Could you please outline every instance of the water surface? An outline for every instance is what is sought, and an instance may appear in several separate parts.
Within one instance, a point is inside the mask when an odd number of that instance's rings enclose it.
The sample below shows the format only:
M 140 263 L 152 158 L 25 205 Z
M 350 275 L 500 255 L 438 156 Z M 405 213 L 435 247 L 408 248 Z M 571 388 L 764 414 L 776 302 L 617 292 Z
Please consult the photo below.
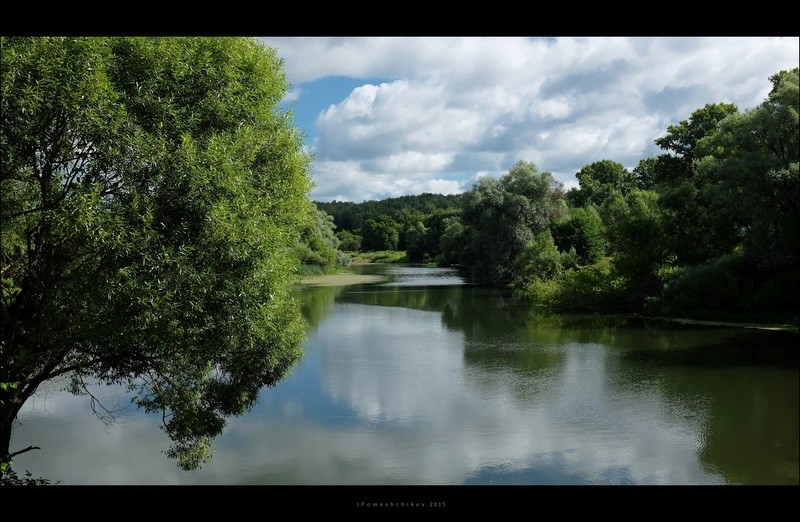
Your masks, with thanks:
M 34 444 L 44 448 L 15 458 L 15 467 L 68 484 L 775 484 L 798 484 L 798 335 L 731 328 L 647 324 L 624 317 L 545 315 L 499 291 L 464 284 L 455 270 L 408 266 L 372 265 L 357 270 L 388 273 L 390 279 L 382 284 L 309 288 L 298 292 L 309 326 L 304 358 L 277 387 L 263 390 L 259 404 L 245 416 L 233 419 L 214 444 L 214 459 L 198 471 L 183 471 L 161 453 L 170 445 L 155 416 L 129 410 L 119 425 L 106 426 L 92 417 L 88 399 L 53 390 L 44 391 L 25 407 L 13 446 Z M 127 405 L 122 389 L 103 388 L 96 391 L 107 404 Z

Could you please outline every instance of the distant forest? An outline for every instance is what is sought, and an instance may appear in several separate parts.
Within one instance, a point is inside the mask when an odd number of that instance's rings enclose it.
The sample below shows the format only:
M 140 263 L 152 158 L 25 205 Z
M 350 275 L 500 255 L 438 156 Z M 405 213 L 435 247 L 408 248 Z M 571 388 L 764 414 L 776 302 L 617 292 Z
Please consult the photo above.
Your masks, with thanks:
M 406 217 L 417 214 L 429 215 L 437 211 L 460 210 L 464 194 L 447 195 L 428 193 L 418 195 L 409 195 L 381 200 L 373 200 L 360 203 L 334 201 L 330 202 L 315 202 L 317 207 L 333 217 L 338 229 L 354 232 L 361 228 L 367 219 L 377 220 L 384 215 L 391 217 L 398 223 L 406 221 Z

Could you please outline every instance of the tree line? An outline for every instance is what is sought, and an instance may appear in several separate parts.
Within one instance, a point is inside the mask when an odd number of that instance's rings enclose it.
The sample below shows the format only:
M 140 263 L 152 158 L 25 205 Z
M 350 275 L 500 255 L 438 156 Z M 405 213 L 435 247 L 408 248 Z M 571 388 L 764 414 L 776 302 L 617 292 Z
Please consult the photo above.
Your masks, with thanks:
M 342 250 L 406 249 L 409 261 L 461 266 L 473 283 L 511 288 L 537 305 L 556 310 L 604 312 L 633 312 L 713 318 L 797 321 L 798 311 L 798 198 L 798 68 L 771 76 L 772 89 L 761 105 L 744 111 L 729 103 L 713 103 L 697 109 L 654 141 L 664 153 L 641 161 L 631 170 L 608 158 L 585 165 L 577 174 L 578 186 L 567 191 L 551 175 L 530 162 L 520 161 L 500 178 L 482 177 L 468 192 L 457 196 L 407 196 L 382 202 L 348 203 L 316 203 L 317 207 L 333 216 Z

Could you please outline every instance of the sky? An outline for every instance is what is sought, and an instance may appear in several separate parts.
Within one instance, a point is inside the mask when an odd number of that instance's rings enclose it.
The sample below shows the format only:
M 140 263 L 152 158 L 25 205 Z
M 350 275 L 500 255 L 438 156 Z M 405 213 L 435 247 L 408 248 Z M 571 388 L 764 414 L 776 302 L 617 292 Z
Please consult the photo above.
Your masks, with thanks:
M 576 174 L 584 165 L 604 159 L 616 160 L 631 169 L 642 159 L 663 153 L 652 141 L 666 132 L 668 126 L 689 118 L 693 111 L 709 103 L 735 103 L 742 111 L 762 103 L 772 86 L 768 78 L 779 71 L 800 66 L 800 37 L 590 37 L 589 38 L 453 37 L 260 37 L 261 42 L 278 50 L 291 87 L 281 106 L 293 109 L 297 126 L 305 133 L 306 145 L 314 154 L 312 200 L 357 202 L 428 192 L 450 194 L 468 191 L 480 176 L 502 176 L 518 161 L 532 162 L 568 187 L 577 186 Z

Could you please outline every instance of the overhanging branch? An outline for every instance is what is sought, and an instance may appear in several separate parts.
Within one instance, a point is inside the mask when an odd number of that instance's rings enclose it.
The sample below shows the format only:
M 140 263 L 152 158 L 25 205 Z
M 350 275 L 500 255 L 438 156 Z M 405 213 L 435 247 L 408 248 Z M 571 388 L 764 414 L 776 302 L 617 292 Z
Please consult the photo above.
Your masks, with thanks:
M 100 363 L 111 361 L 117 359 L 121 360 L 130 359 L 135 359 L 145 361 L 153 361 L 155 358 L 141 355 L 132 356 L 128 355 L 124 356 L 117 354 L 111 356 L 99 357 L 83 362 L 60 368 L 49 372 L 43 379 L 46 380 L 77 370 L 88 368 Z
M 28 452 L 28 451 L 42 449 L 38 446 L 30 446 L 28 447 L 23 449 L 9 454 L 9 460 L 14 457 L 21 454 Z

